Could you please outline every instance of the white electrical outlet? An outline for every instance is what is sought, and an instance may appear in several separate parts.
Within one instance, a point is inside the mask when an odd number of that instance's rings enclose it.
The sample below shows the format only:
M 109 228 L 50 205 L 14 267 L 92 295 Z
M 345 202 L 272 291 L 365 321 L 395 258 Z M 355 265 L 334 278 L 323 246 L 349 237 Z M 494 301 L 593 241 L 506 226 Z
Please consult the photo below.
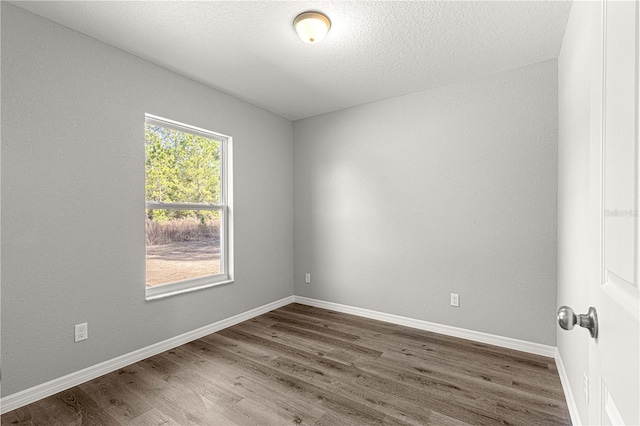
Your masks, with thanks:
M 585 400 L 588 406 L 589 402 L 589 381 L 588 377 L 586 373 L 583 373 L 583 387 Z
M 305 283 L 311 283 L 311 275 L 310 273 L 306 273 L 305 276 Z
M 459 307 L 459 294 L 455 293 L 451 293 L 450 298 L 450 305 L 455 307 Z
M 75 325 L 75 342 L 83 341 L 84 340 L 88 339 L 88 323 L 81 323 L 83 324 L 79 324 Z

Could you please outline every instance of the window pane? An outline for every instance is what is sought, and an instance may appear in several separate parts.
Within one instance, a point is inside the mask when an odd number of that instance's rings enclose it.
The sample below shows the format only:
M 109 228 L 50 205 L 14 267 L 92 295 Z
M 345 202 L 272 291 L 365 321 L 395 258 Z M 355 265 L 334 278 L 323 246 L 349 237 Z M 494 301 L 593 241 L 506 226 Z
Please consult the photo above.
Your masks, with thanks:
M 167 203 L 171 202 L 219 204 L 221 200 L 221 146 L 220 141 L 201 136 L 146 123 L 145 128 L 145 139 L 146 201 L 161 202 Z
M 220 211 L 197 210 L 170 210 L 146 209 L 146 285 L 151 286 L 201 277 L 221 273 L 220 260 L 221 247 L 220 234 Z

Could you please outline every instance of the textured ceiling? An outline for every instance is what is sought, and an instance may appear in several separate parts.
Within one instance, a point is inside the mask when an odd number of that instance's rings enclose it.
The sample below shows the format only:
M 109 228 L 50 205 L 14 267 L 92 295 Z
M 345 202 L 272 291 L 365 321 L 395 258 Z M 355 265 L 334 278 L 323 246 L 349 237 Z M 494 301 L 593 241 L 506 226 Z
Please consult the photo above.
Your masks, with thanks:
M 373 101 L 431 88 L 474 77 L 558 57 L 571 3 L 564 1 L 412 1 L 341 2 L 275 1 L 248 2 L 232 1 L 167 2 L 141 1 L 112 2 L 108 1 L 29 1 L 11 3 L 30 11 L 289 119 L 295 120 Z M 291 23 L 296 15 L 307 10 L 322 11 L 332 20 L 332 29 L 322 43 L 310 46 L 298 39 Z

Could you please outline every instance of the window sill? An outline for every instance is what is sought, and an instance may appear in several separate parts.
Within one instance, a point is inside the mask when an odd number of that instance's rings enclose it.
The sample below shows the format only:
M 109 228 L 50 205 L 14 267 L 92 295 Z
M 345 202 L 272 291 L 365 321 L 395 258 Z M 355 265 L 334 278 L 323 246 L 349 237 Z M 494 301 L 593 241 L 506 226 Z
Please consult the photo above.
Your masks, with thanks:
M 210 288 L 212 287 L 230 284 L 234 282 L 233 278 L 225 280 L 193 285 L 188 287 L 180 288 L 176 288 L 172 286 L 168 286 L 152 287 L 146 288 L 146 292 L 145 301 L 151 301 L 173 296 Z

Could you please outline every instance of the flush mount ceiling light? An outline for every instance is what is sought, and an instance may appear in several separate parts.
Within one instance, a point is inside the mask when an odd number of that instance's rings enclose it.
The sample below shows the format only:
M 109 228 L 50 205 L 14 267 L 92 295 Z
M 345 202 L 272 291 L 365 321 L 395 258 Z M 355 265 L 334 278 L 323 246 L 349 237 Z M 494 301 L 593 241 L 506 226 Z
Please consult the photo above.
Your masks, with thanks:
M 320 42 L 325 37 L 331 26 L 330 20 L 323 14 L 316 12 L 304 12 L 296 17 L 294 21 L 294 27 L 300 38 L 306 43 L 313 44 Z

